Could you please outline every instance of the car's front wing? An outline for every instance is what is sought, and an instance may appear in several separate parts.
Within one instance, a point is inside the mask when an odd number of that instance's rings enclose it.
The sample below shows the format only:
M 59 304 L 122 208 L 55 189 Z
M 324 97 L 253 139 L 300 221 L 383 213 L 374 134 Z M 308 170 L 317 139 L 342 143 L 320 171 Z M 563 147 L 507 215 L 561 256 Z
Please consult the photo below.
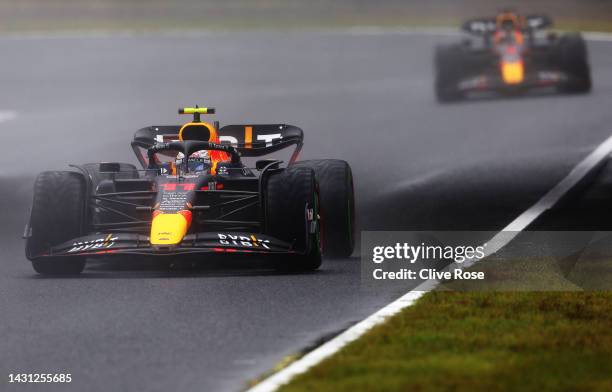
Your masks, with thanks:
M 244 253 L 277 254 L 300 253 L 293 248 L 292 244 L 279 240 L 273 237 L 257 233 L 235 232 L 205 232 L 201 233 L 188 234 L 178 246 L 152 246 L 148 236 L 131 233 L 100 233 L 83 236 L 53 247 L 32 259 L 48 257 L 85 256 L 89 257 L 119 255 L 166 256 L 205 253 Z
M 458 82 L 457 89 L 462 92 L 495 90 L 496 91 L 555 86 L 561 84 L 567 81 L 568 77 L 565 73 L 558 71 L 550 71 L 540 70 L 526 73 L 524 80 L 520 83 L 512 84 L 505 83 L 500 74 L 495 72 L 487 73 L 466 78 Z

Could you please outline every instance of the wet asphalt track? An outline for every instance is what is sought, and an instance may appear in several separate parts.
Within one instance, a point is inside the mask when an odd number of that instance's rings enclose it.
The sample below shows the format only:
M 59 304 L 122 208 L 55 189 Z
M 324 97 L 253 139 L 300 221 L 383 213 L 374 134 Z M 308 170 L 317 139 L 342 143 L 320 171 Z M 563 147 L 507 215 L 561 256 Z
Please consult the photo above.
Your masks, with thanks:
M 220 122 L 285 122 L 302 126 L 307 135 L 303 158 L 340 158 L 350 161 L 356 179 L 360 229 L 498 229 L 531 204 L 612 131 L 612 47 L 605 43 L 590 43 L 595 89 L 587 96 L 534 95 L 520 99 L 496 99 L 441 106 L 435 103 L 432 91 L 431 55 L 434 43 L 449 38 L 398 34 L 358 35 L 331 33 L 261 33 L 221 33 L 188 37 L 131 37 L 32 39 L 0 39 L 0 110 L 16 110 L 18 118 L 0 123 L 3 147 L 0 156 L 1 206 L 0 247 L 2 267 L 0 279 L 0 389 L 6 389 L 8 372 L 71 372 L 74 380 L 67 390 L 108 391 L 112 390 L 187 391 L 238 390 L 284 357 L 356 322 L 403 293 L 396 290 L 375 293 L 359 291 L 359 259 L 326 260 L 320 272 L 304 275 L 277 275 L 260 266 L 251 270 L 240 263 L 188 272 L 92 266 L 79 278 L 54 279 L 37 277 L 24 257 L 21 237 L 34 174 L 44 169 L 62 169 L 66 163 L 105 160 L 134 161 L 128 144 L 134 131 L 143 125 L 177 123 L 176 107 L 198 103 L 217 107 Z M 28 390 L 27 386 L 9 386 L 9 390 Z M 64 385 L 44 389 L 65 390 Z

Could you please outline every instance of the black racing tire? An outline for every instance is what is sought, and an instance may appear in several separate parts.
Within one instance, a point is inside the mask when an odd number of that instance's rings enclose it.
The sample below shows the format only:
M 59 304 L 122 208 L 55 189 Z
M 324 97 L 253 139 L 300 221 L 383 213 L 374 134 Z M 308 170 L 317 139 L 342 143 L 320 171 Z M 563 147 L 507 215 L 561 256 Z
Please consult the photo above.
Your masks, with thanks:
M 561 68 L 568 76 L 568 80 L 559 87 L 560 91 L 567 93 L 587 93 L 591 91 L 592 83 L 590 68 L 588 61 L 588 52 L 586 44 L 581 34 L 577 33 L 563 35 L 559 40 L 559 53 Z
M 342 258 L 349 257 L 353 252 L 355 244 L 355 202 L 353 178 L 351 167 L 346 161 L 333 159 L 311 160 L 296 162 L 292 167 L 311 167 L 314 171 L 319 188 L 321 207 L 321 225 L 323 249 L 323 255 L 331 257 Z
M 83 232 L 86 190 L 85 179 L 81 173 L 62 171 L 48 171 L 40 174 L 35 181 L 33 201 L 29 225 L 30 232 L 26 242 L 26 257 L 31 260 L 34 270 L 40 274 L 47 275 L 63 275 L 78 274 L 82 272 L 85 266 L 85 258 L 76 256 L 64 257 L 50 257 L 36 258 L 51 247 L 80 236 Z
M 317 270 L 322 263 L 320 241 L 320 226 L 318 221 L 319 211 L 317 185 L 314 171 L 306 167 L 289 167 L 284 169 L 267 173 L 264 178 L 265 228 L 265 233 L 280 240 L 293 243 L 295 249 L 300 253 L 290 256 L 277 257 L 275 266 L 282 271 L 304 272 Z M 307 209 L 313 209 L 314 222 L 309 221 L 307 217 Z
M 464 58 L 464 48 L 460 45 L 454 44 L 452 45 L 441 45 L 436 47 L 434 56 L 435 76 L 435 85 L 434 87 L 437 100 L 442 103 L 452 102 L 460 100 L 465 96 L 459 89 L 458 84 L 462 77 Z

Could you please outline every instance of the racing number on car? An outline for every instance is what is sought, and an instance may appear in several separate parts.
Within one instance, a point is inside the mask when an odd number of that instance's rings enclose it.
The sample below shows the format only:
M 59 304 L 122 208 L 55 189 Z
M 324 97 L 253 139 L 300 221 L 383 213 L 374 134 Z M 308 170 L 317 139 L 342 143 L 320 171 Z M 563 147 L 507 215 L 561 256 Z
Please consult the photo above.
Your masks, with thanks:
M 165 191 L 176 191 L 178 186 L 178 188 L 182 188 L 183 191 L 191 191 L 195 189 L 195 183 L 185 183 L 181 184 L 171 183 L 167 183 L 165 184 L 161 184 L 162 189 Z

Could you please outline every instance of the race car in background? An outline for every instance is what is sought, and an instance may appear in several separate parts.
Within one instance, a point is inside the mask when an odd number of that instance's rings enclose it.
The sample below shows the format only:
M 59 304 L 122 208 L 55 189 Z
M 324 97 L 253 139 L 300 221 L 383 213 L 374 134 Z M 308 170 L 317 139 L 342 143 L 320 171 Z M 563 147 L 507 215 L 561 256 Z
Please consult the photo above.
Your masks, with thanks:
M 586 44 L 580 33 L 571 33 L 560 35 L 551 32 L 546 34 L 539 30 L 552 26 L 551 18 L 544 15 L 533 15 L 523 16 L 511 11 L 505 11 L 493 18 L 483 18 L 467 20 L 461 29 L 469 35 L 459 43 L 437 46 L 435 52 L 435 91 L 438 101 L 443 102 L 459 100 L 472 91 L 492 91 L 514 93 L 537 87 L 555 87 L 559 92 L 574 93 L 585 93 L 591 90 L 591 77 Z
M 152 257 L 191 258 L 204 263 L 207 255 L 259 255 L 273 258 L 278 269 L 294 271 L 310 271 L 320 267 L 322 255 L 348 257 L 354 249 L 354 196 L 352 172 L 347 162 L 340 160 L 323 160 L 297 161 L 303 142 L 303 131 L 296 126 L 283 124 L 256 124 L 219 126 L 218 122 L 211 123 L 200 120 L 201 115 L 214 113 L 214 108 L 179 108 L 180 114 L 193 114 L 193 120 L 181 126 L 152 126 L 140 129 L 134 135 L 132 147 L 142 166 L 140 170 L 130 163 L 98 163 L 71 166 L 76 170 L 43 172 L 36 178 L 31 213 L 25 230 L 26 256 L 32 263 L 34 270 L 42 274 L 76 274 L 82 271 L 88 258 Z M 260 159 L 252 169 L 243 164 L 242 157 L 261 157 L 295 145 L 287 166 L 277 159 Z

